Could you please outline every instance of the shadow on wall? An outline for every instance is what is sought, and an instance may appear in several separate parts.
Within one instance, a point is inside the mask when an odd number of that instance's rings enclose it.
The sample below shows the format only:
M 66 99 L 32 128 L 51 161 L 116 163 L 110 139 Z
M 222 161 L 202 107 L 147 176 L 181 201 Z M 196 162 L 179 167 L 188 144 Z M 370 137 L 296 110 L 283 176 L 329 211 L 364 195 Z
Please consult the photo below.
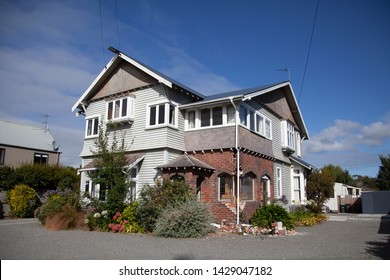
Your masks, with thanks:
M 380 234 L 384 234 L 386 235 L 382 240 L 378 241 L 374 241 L 366 242 L 368 246 L 366 250 L 366 252 L 373 255 L 385 260 L 390 260 L 390 218 L 386 217 L 387 216 L 382 216 L 380 226 L 378 232 Z

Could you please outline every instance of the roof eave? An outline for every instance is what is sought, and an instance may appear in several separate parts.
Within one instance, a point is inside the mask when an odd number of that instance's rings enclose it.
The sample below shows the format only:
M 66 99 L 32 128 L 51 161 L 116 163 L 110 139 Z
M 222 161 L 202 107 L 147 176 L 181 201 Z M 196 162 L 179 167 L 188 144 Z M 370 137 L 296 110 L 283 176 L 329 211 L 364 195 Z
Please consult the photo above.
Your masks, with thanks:
M 231 102 L 231 101 L 235 101 L 242 100 L 242 98 L 245 96 L 241 95 L 235 95 L 233 96 L 225 97 L 211 100 L 201 101 L 196 102 L 192 103 L 186 104 L 179 106 L 179 109 L 187 109 L 196 108 L 204 106 L 208 106 L 210 105 L 224 103 L 228 101 Z
M 250 100 L 255 97 L 262 95 L 280 88 L 287 87 L 289 90 L 290 94 L 287 95 L 287 100 L 292 108 L 292 113 L 297 122 L 303 136 L 304 140 L 308 140 L 309 138 L 309 134 L 307 129 L 299 107 L 293 90 L 290 81 L 286 81 L 264 89 L 252 93 L 246 94 L 244 98 L 243 97 L 243 101 Z
M 110 60 L 99 74 L 95 79 L 85 91 L 75 104 L 74 104 L 72 108 L 72 112 L 74 112 L 77 108 L 82 109 L 82 104 L 87 98 L 91 92 L 93 92 L 96 87 L 100 85 L 101 80 L 106 76 L 111 73 L 112 69 L 111 71 L 112 66 L 116 64 L 120 59 L 119 55 L 116 55 Z

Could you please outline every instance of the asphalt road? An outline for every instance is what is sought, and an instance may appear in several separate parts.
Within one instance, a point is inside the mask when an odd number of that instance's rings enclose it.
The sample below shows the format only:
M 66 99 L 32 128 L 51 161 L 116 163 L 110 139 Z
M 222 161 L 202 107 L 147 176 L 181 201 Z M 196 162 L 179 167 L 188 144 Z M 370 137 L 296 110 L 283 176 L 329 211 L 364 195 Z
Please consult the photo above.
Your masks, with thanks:
M 327 221 L 317 226 L 297 228 L 297 234 L 282 237 L 266 236 L 249 236 L 233 235 L 213 236 L 197 239 L 172 239 L 160 238 L 149 235 L 102 233 L 77 230 L 59 231 L 50 231 L 41 226 L 36 219 L 0 220 L 0 260 L 112 260 L 116 259 L 125 260 L 135 259 L 146 260 L 173 260 L 178 259 L 187 260 L 196 259 L 200 260 L 209 259 L 230 260 L 228 259 L 273 260 L 363 260 L 390 259 L 390 219 L 386 218 L 358 215 L 356 216 L 333 216 Z

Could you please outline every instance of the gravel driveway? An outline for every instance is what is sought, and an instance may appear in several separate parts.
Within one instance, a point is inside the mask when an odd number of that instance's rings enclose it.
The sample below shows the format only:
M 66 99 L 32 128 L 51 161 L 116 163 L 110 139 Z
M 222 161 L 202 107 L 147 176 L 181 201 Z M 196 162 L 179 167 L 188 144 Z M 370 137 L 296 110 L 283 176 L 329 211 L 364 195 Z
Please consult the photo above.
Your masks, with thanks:
M 6 260 L 20 259 L 27 260 L 36 259 L 53 260 L 83 260 L 140 259 L 144 260 L 161 259 L 165 260 L 176 259 L 247 259 L 290 260 L 309 259 L 313 260 L 330 259 L 366 260 L 377 259 L 390 259 L 390 219 L 360 215 L 354 216 L 331 216 L 329 220 L 317 226 L 306 228 L 297 228 L 297 234 L 283 237 L 227 235 L 197 239 L 172 239 L 160 238 L 148 235 L 118 234 L 76 230 L 60 231 L 50 231 L 41 226 L 36 219 L 0 220 L 0 260 Z

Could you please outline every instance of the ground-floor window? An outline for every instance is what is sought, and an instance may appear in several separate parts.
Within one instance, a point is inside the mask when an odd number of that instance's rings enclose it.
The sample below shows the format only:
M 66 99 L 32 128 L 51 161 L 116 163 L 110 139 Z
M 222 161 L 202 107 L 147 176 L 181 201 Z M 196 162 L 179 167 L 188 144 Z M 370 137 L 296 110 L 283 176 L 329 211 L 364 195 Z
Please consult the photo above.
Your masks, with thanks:
M 234 196 L 234 183 L 233 176 L 226 174 L 221 174 L 223 175 L 219 176 L 219 200 L 233 200 Z
M 254 200 L 254 174 L 250 173 L 248 173 L 244 175 L 241 180 L 240 193 L 240 200 L 246 200 L 251 201 L 249 200 Z
M 49 155 L 47 154 L 38 153 L 34 153 L 34 164 L 45 164 L 45 166 L 48 162 Z
M 5 161 L 5 149 L 1 148 L 0 149 L 0 165 L 4 165 Z

